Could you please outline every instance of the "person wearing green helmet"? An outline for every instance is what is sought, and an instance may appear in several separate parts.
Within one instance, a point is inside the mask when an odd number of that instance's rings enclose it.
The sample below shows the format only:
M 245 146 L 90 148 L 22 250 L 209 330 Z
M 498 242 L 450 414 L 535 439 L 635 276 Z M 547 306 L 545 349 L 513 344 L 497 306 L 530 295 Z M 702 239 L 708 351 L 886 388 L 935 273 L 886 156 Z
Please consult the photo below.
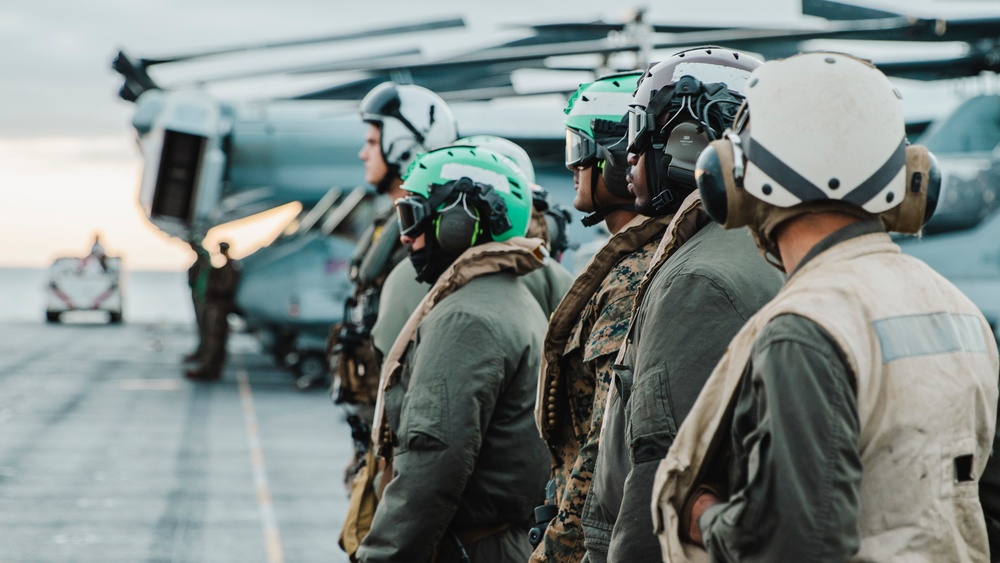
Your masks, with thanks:
M 531 562 L 580 562 L 585 552 L 581 515 L 590 487 L 597 454 L 604 402 L 612 376 L 612 363 L 627 329 L 633 296 L 668 222 L 662 218 L 638 216 L 624 181 L 626 158 L 617 145 L 628 130 L 623 119 L 641 72 L 634 72 L 603 77 L 583 85 L 570 97 L 566 112 L 566 166 L 573 172 L 576 195 L 573 206 L 588 214 L 584 224 L 595 225 L 603 221 L 612 235 L 580 274 L 550 319 L 543 350 L 543 366 L 539 381 L 535 421 L 549 448 L 551 469 L 545 504 L 535 510 L 537 525 L 531 532 L 531 541 L 537 544 Z
M 483 147 L 510 158 L 524 174 L 532 188 L 532 212 L 526 237 L 543 239 L 549 252 L 557 260 L 549 260 L 545 266 L 521 276 L 518 280 L 526 286 L 538 302 L 547 318 L 552 314 L 572 283 L 573 275 L 557 261 L 569 244 L 565 232 L 565 225 L 570 219 L 569 213 L 559 205 L 550 201 L 546 192 L 535 184 L 534 167 L 527 152 L 513 141 L 495 135 L 475 135 L 459 139 L 452 146 Z M 384 283 L 382 289 L 380 313 L 372 327 L 371 335 L 377 362 L 386 354 L 408 318 L 430 287 L 429 283 L 418 281 L 413 264 L 408 260 L 403 260 L 392 269 Z
M 369 434 L 380 366 L 372 345 L 371 328 L 381 313 L 380 300 L 385 280 L 394 267 L 406 259 L 406 249 L 400 244 L 391 202 L 407 194 L 401 189 L 402 175 L 420 153 L 452 143 L 457 136 L 457 124 L 446 102 L 433 92 L 418 85 L 387 82 L 374 87 L 359 104 L 359 116 L 368 126 L 358 157 L 364 164 L 365 181 L 384 197 L 379 201 L 373 222 L 360 237 L 349 263 L 348 276 L 353 287 L 350 296 L 345 300 L 342 320 L 331 327 L 327 340 L 327 355 L 331 367 L 333 384 L 330 391 L 335 403 L 343 408 L 353 436 L 363 436 Z M 344 470 L 344 483 L 350 484 L 365 453 L 356 439 L 356 452 Z
M 615 378 L 609 389 L 592 487 L 583 514 L 588 563 L 604 561 L 662 561 L 650 504 L 656 470 L 710 373 L 743 323 L 778 293 L 783 277 L 760 259 L 749 233 L 724 230 L 705 213 L 695 185 L 694 164 L 701 151 L 728 128 L 743 99 L 748 77 L 760 62 L 748 55 L 720 47 L 708 46 L 683 50 L 650 67 L 641 78 L 629 106 L 629 188 L 636 197 L 636 210 L 645 215 L 672 218 L 637 291 L 628 330 L 614 363 Z
M 529 517 L 547 475 L 547 455 L 531 418 L 546 318 L 517 276 L 541 267 L 548 255 L 541 240 L 525 238 L 531 212 L 531 190 L 525 174 L 504 156 L 480 147 L 448 147 L 424 153 L 410 168 L 402 188 L 410 194 L 396 203 L 401 239 L 407 246 L 418 278 L 433 286 L 412 314 L 384 360 L 373 429 L 373 448 L 380 458 L 371 469 L 381 468 L 380 476 L 370 477 L 382 490 L 370 528 L 355 555 L 358 561 L 369 563 L 388 561 L 526 561 L 531 549 L 521 526 Z

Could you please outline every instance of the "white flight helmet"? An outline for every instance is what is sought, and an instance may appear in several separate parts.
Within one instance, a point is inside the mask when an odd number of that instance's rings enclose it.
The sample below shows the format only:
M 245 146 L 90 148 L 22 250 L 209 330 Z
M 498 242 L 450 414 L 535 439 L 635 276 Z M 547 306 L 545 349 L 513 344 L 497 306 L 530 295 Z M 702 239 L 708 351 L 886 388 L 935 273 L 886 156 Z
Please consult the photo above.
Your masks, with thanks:
M 453 143 L 457 136 L 456 122 L 450 109 L 441 97 L 427 89 L 416 85 L 403 85 L 387 82 L 374 87 L 361 102 L 359 109 L 362 120 L 379 125 L 381 130 L 381 151 L 383 158 L 395 176 L 401 176 L 419 154 Z
M 511 159 L 518 166 L 528 179 L 530 183 L 534 184 L 535 180 L 535 174 L 532 162 L 528 154 L 523 148 L 512 141 L 502 137 L 491 135 L 471 135 L 473 136 L 464 137 L 455 141 L 454 145 L 466 145 L 486 148 Z
M 840 200 L 860 207 L 872 214 L 878 214 L 903 203 L 905 189 L 906 139 L 901 97 L 885 75 L 868 63 L 846 55 L 830 53 L 811 53 L 765 64 L 753 73 L 746 91 L 747 104 L 751 109 L 751 128 L 749 137 L 742 148 L 748 159 L 743 185 L 752 196 L 777 207 L 786 208 L 801 203 L 827 199 Z
M 867 62 L 845 54 L 822 52 L 799 55 L 766 63 L 751 74 L 746 91 L 746 106 L 735 119 L 735 131 L 727 130 L 724 139 L 715 141 L 700 155 L 695 173 L 705 209 L 714 220 L 728 228 L 763 226 L 766 237 L 780 219 L 767 209 L 788 209 L 802 203 L 829 203 L 879 217 L 890 231 L 916 233 L 933 214 L 940 189 L 940 171 L 933 155 L 923 146 L 907 146 L 901 96 L 884 74 Z

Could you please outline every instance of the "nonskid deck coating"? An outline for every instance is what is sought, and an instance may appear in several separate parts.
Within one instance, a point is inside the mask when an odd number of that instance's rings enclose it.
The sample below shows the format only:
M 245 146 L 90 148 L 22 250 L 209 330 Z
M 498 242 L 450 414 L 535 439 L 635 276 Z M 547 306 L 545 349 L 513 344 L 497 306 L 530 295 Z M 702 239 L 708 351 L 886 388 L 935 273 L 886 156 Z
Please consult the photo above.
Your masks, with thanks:
M 336 543 L 347 500 L 340 478 L 351 450 L 347 425 L 324 391 L 298 393 L 289 374 L 274 367 L 249 336 L 237 334 L 230 341 L 231 360 L 221 383 L 191 383 L 182 377 L 181 357 L 193 347 L 194 335 L 187 326 L 156 324 L 107 325 L 80 323 L 57 325 L 0 322 L 0 562 L 276 562 L 347 561 Z M 260 484 L 262 476 L 270 506 L 263 504 Z M 247 384 L 242 401 L 238 380 L 243 375 Z M 247 417 L 247 399 L 251 401 L 253 419 Z

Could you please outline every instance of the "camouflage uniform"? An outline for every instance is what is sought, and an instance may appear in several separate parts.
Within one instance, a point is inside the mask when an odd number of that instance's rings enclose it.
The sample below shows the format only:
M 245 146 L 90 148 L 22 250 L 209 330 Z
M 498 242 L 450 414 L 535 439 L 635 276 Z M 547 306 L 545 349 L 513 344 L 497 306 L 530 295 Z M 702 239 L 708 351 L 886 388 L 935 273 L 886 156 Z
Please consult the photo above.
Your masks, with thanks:
M 196 253 L 196 259 L 188 269 L 188 282 L 191 292 L 198 334 L 198 341 L 197 348 L 186 358 L 193 360 L 200 357 L 204 345 L 202 338 L 205 322 L 206 295 L 208 278 L 211 271 L 211 257 L 208 251 L 199 243 L 192 243 L 192 248 Z
M 238 260 L 228 259 L 222 267 L 212 269 L 208 277 L 202 339 L 203 344 L 202 349 L 201 366 L 191 372 L 188 376 L 205 379 L 220 379 L 226 358 L 226 346 L 229 334 L 228 316 L 234 309 L 234 299 L 240 275 Z
M 623 231 L 634 230 L 630 241 L 611 239 L 605 249 L 617 245 L 618 251 L 602 261 L 612 263 L 610 271 L 602 263 L 600 251 L 570 291 L 567 298 L 588 299 L 579 314 L 572 306 L 559 306 L 546 339 L 545 358 L 558 358 L 558 370 L 543 370 L 539 394 L 539 423 L 551 453 L 552 471 L 547 493 L 547 504 L 558 504 L 558 514 L 548 525 L 541 544 L 534 550 L 531 562 L 576 562 L 581 560 L 585 551 L 580 520 L 584 502 L 589 491 L 596 458 L 605 401 L 613 377 L 612 364 L 627 331 L 634 296 L 666 225 L 665 220 L 636 217 Z M 558 316 L 577 319 L 565 340 L 555 335 Z M 592 292 L 586 288 L 588 275 L 597 276 L 604 275 L 597 290 Z

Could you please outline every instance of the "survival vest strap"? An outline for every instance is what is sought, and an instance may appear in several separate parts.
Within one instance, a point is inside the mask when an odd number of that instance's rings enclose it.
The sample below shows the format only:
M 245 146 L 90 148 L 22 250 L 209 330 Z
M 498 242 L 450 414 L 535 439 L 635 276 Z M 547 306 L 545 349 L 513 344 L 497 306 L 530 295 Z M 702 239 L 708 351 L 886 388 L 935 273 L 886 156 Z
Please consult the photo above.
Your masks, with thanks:
M 665 234 L 651 260 L 649 268 L 643 278 L 637 291 L 633 305 L 629 328 L 615 361 L 616 366 L 624 363 L 626 355 L 638 315 L 639 308 L 644 299 L 652 279 L 661 267 L 691 238 L 707 224 L 711 221 L 701 205 L 700 193 L 696 191 L 688 195 L 671 219 Z M 617 394 L 617 385 L 611 385 L 605 404 L 610 405 Z M 602 426 L 602 433 L 608 422 L 609 417 L 605 417 Z
M 364 465 L 352 481 L 348 509 L 338 542 L 353 562 L 359 546 L 370 530 L 378 500 L 392 475 L 392 434 L 385 415 L 384 395 L 386 389 L 397 383 L 403 356 L 412 341 L 421 322 L 437 303 L 475 278 L 505 270 L 512 270 L 521 275 L 543 266 L 549 258 L 542 240 L 516 237 L 507 241 L 488 243 L 468 249 L 443 273 L 409 318 L 386 357 L 379 386 L 372 435 L 373 446 L 368 448 Z M 466 535 L 462 541 L 470 544 L 476 538 Z
M 549 258 L 543 240 L 516 237 L 503 242 L 492 242 L 469 248 L 441 275 L 413 312 L 386 356 L 382 369 L 372 432 L 372 440 L 379 448 L 380 455 L 387 456 L 393 443 L 392 433 L 385 416 L 385 391 L 397 383 L 401 369 L 401 362 L 422 321 L 439 302 L 476 278 L 506 270 L 512 270 L 520 276 L 543 266 Z
M 607 242 L 594 256 L 568 290 L 553 314 L 545 337 L 535 411 L 536 423 L 543 439 L 547 440 L 556 423 L 556 410 L 557 393 L 560 385 L 562 366 L 560 361 L 565 352 L 566 345 L 589 301 L 600 288 L 610 272 L 622 259 L 648 243 L 651 239 L 664 231 L 670 221 L 670 217 L 651 217 L 637 216 Z

